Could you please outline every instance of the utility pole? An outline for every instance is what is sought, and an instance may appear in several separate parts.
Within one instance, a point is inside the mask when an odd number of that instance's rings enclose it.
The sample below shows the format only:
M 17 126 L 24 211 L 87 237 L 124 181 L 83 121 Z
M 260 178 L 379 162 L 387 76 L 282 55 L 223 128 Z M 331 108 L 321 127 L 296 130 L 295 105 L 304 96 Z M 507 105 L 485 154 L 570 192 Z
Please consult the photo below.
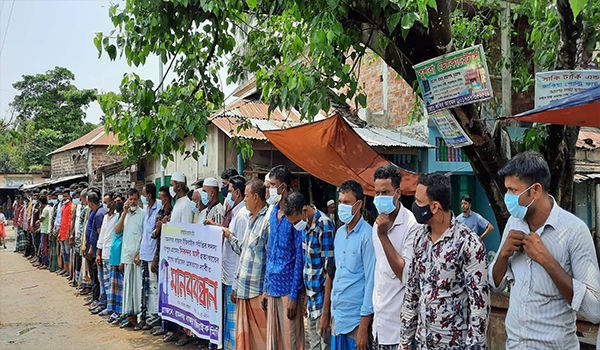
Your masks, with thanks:
M 159 55 L 159 80 L 160 84 L 158 89 L 160 93 L 163 93 L 163 63 L 161 58 Z M 163 154 L 162 153 L 160 158 L 161 174 L 161 186 L 166 186 L 165 181 L 165 168 L 163 163 L 165 158 Z

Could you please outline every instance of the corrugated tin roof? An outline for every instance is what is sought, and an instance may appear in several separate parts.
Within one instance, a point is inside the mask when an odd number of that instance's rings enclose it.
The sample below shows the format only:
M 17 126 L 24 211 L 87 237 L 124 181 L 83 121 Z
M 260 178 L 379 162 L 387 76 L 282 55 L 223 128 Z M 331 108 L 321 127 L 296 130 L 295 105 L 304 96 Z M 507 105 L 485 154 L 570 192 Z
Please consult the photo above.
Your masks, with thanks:
M 211 118 L 211 122 L 221 130 L 229 137 L 241 137 L 252 140 L 268 140 L 261 131 L 276 130 L 286 129 L 304 124 L 300 119 L 298 114 L 294 112 L 284 113 L 277 109 L 268 116 L 268 105 L 259 101 L 240 100 L 232 104 L 224 110 L 217 111 Z M 433 148 L 434 146 L 388 130 L 380 128 L 364 128 L 352 127 L 371 147 L 396 147 L 419 148 Z M 253 128 L 238 131 L 238 127 L 242 124 L 242 120 L 248 120 L 253 126 Z
M 600 130 L 596 129 L 581 129 L 578 138 L 576 145 L 577 148 L 589 150 L 595 150 L 600 149 Z
M 80 179 L 84 178 L 88 178 L 86 174 L 77 174 L 79 175 L 74 175 L 53 179 L 48 180 L 42 183 L 27 185 L 22 185 L 19 190 L 28 190 L 43 187 L 48 187 L 54 185 L 58 185 L 62 183 Z
M 112 133 L 106 134 L 104 127 L 99 127 L 85 135 L 76 140 L 61 147 L 48 154 L 48 156 L 59 153 L 87 146 L 108 146 L 118 144 L 120 144 L 116 136 Z
M 421 148 L 433 148 L 434 146 L 411 138 L 400 134 L 399 133 L 380 128 L 367 127 L 365 128 L 353 128 L 359 135 L 364 140 L 372 147 L 398 147 Z

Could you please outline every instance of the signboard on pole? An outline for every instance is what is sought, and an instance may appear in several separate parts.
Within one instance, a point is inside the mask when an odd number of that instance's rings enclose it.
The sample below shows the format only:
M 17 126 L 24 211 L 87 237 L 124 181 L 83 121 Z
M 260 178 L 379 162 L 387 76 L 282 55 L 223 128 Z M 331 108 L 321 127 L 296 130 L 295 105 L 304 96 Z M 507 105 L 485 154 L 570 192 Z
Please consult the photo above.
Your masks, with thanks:
M 32 185 L 34 182 L 33 176 L 6 176 L 6 187 L 13 188 L 18 188 L 22 186 L 23 185 Z
M 481 44 L 473 47 L 450 53 L 418 64 L 414 66 L 421 91 L 422 97 L 428 112 L 433 113 L 438 111 L 489 99 L 493 94 L 484 52 Z
M 200 224 L 167 224 L 162 226 L 160 253 L 159 278 L 159 314 L 164 319 L 178 324 L 190 330 L 200 338 L 208 340 L 222 348 L 222 267 L 222 229 L 215 226 L 207 226 Z
M 544 106 L 554 101 L 578 92 L 595 86 L 600 84 L 600 70 L 564 70 L 560 71 L 538 72 L 535 77 L 535 108 Z
M 472 141 L 464 131 L 454 116 L 449 111 L 445 110 L 444 111 L 440 111 L 430 115 L 429 116 L 435 123 L 440 133 L 448 146 L 456 148 L 472 145 Z

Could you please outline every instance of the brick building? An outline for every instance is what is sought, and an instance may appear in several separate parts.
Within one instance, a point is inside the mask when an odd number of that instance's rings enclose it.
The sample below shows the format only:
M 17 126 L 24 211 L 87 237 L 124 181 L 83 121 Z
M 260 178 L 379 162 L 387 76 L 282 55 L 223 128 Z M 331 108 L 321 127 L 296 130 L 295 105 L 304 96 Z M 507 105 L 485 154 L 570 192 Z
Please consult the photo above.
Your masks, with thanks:
M 76 182 L 85 181 L 104 190 L 109 191 L 117 187 L 125 188 L 129 186 L 130 177 L 128 170 L 124 169 L 114 174 L 103 179 L 95 174 L 98 169 L 104 166 L 120 162 L 124 157 L 109 152 L 109 146 L 114 145 L 119 143 L 116 136 L 111 133 L 106 134 L 104 127 L 100 127 L 78 139 L 48 154 L 51 158 L 51 179 L 47 182 L 55 184 L 62 182 Z M 70 179 L 67 181 L 61 181 L 61 179 Z

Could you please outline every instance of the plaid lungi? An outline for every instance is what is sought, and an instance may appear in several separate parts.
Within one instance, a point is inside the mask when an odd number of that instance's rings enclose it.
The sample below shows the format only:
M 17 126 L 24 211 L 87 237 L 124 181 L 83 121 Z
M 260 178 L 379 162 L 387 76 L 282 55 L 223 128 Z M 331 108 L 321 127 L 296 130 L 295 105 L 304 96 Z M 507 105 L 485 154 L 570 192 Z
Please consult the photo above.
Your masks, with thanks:
M 56 236 L 52 234 L 49 240 L 50 240 L 50 249 L 49 268 L 49 272 L 53 272 L 59 269 L 58 259 L 59 251 L 59 244 Z
M 16 249 L 17 251 L 21 251 L 25 250 L 26 242 L 26 233 L 24 230 L 20 229 L 18 229 L 17 240 L 16 245 Z
M 121 314 L 122 310 L 123 290 L 123 276 L 119 270 L 119 266 L 107 266 L 107 269 L 110 270 L 110 280 L 109 287 L 107 293 L 107 310 L 117 314 Z
M 266 314 L 262 311 L 261 304 L 262 297 L 260 296 L 250 299 L 237 299 L 236 307 L 237 311 L 236 324 L 236 338 L 235 342 L 236 350 L 262 350 L 266 348 L 266 343 L 267 323 Z
M 223 297 L 225 309 L 223 313 L 223 350 L 235 350 L 236 324 L 236 304 L 231 302 L 231 297 L 232 286 L 223 285 Z

